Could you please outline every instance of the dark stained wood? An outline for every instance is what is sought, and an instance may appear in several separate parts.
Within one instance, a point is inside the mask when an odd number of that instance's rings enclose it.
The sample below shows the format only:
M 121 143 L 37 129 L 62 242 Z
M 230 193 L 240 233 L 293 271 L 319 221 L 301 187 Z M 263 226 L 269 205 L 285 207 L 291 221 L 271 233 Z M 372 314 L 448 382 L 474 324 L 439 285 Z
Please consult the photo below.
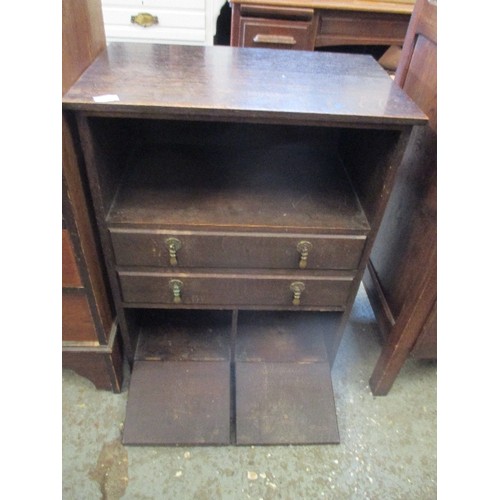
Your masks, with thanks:
M 135 359 L 149 361 L 231 361 L 231 313 L 226 311 L 174 311 L 148 310 L 141 313 L 141 330 L 136 352 Z
M 123 444 L 130 445 L 216 445 L 230 444 L 230 367 L 228 362 L 211 361 L 207 362 L 187 361 L 173 362 L 135 361 L 133 370 L 127 403 L 127 411 L 123 433 Z
M 149 272 L 142 270 L 136 271 L 120 271 L 119 274 L 123 300 L 126 305 L 153 304 L 178 307 L 217 306 L 235 307 L 242 306 L 267 306 L 292 308 L 293 294 L 290 288 L 292 283 L 298 281 L 304 283 L 305 289 L 300 298 L 300 305 L 293 307 L 298 309 L 304 307 L 322 310 L 342 310 L 352 286 L 352 274 L 340 272 L 314 275 L 312 271 L 308 273 L 283 274 L 277 273 L 245 273 L 236 271 L 224 273 L 208 269 L 201 272 L 155 271 Z M 181 295 L 182 303 L 176 304 L 169 284 L 172 279 L 182 280 L 183 286 Z
M 436 25 L 437 7 L 426 0 L 418 0 L 416 4 L 403 49 L 395 80 L 421 107 L 430 116 L 428 125 L 413 131 L 402 163 L 399 169 L 394 188 L 370 258 L 371 262 L 365 284 L 368 294 L 383 330 L 388 330 L 381 354 L 370 380 L 370 384 L 374 394 L 383 395 L 388 393 L 401 367 L 416 344 L 415 355 L 419 352 L 419 334 L 427 336 L 422 341 L 431 346 L 436 344 L 436 300 L 437 295 L 436 270 L 437 205 L 436 201 L 437 153 L 437 38 Z M 393 326 L 389 330 L 386 326 L 392 322 Z
M 81 287 L 82 283 L 76 261 L 76 257 L 71 242 L 69 234 L 67 229 L 62 229 L 62 287 Z
M 437 359 L 437 302 L 435 302 L 426 320 L 416 341 L 411 350 L 411 356 L 420 359 Z
M 62 304 L 62 335 L 63 341 L 89 341 L 98 343 L 98 337 L 86 294 L 84 290 L 78 291 L 63 289 Z
M 319 124 L 409 125 L 425 123 L 426 117 L 391 80 L 384 71 L 370 56 L 327 53 L 241 49 L 219 46 L 208 47 L 110 43 L 107 49 L 70 89 L 63 99 L 64 108 L 117 115 L 125 113 L 129 116 L 138 116 L 146 114 L 179 117 L 211 118 L 217 120 L 256 120 L 260 122 L 293 121 L 298 124 Z M 96 103 L 93 98 L 102 95 L 118 95 L 119 102 Z M 140 74 L 140 82 L 130 76 Z
M 303 241 L 307 241 L 313 245 L 307 257 L 307 269 L 345 269 L 356 269 L 367 237 L 351 235 L 346 236 L 334 235 L 321 236 L 308 234 L 256 233 L 240 233 L 205 231 L 148 230 L 115 228 L 110 229 L 116 261 L 119 266 L 139 265 L 149 267 L 171 267 L 167 239 L 174 238 L 181 242 L 181 248 L 176 252 L 178 268 L 242 268 L 299 269 L 300 254 L 296 246 Z
M 236 442 L 240 445 L 269 444 L 323 444 L 336 443 L 340 441 L 338 430 L 329 363 L 254 363 L 236 362 Z
M 108 224 L 133 224 L 159 227 L 167 225 L 174 228 L 257 230 L 352 232 L 366 233 L 370 227 L 340 162 L 325 145 L 309 144 L 307 142 L 247 149 L 242 145 L 237 154 L 228 147 L 218 148 L 173 145 L 167 148 L 141 148 L 129 161 L 130 166 L 108 215 Z
M 134 362 L 124 443 L 135 444 L 176 444 L 228 442 L 234 429 L 239 444 L 338 442 L 330 369 L 348 317 L 409 136 L 414 125 L 426 123 L 426 117 L 370 57 L 300 51 L 296 52 L 229 48 L 112 44 L 63 98 L 64 108 L 77 124 L 111 287 L 128 359 Z M 176 267 L 162 261 L 165 251 L 160 240 L 165 236 L 188 237 L 178 253 Z M 312 237 L 311 266 L 297 270 L 296 236 Z M 93 102 L 99 94 L 117 94 L 117 102 Z M 290 286 L 296 281 L 304 284 L 299 303 Z M 215 386 L 224 392 L 216 413 L 213 409 Z M 282 261 L 280 245 L 292 241 L 293 247 Z M 164 414 L 177 416 L 176 422 L 165 422 Z M 315 262 L 315 247 L 326 255 Z M 306 313 L 329 311 L 320 318 Z M 284 418 L 290 422 L 275 432 Z M 273 311 L 258 317 L 256 311 Z
M 235 361 L 258 362 L 295 362 L 299 363 L 322 362 L 328 362 L 325 338 L 333 335 L 332 320 L 335 313 L 297 312 L 268 312 L 240 311 L 238 318 L 238 332 L 236 340 Z
M 78 353 L 78 346 L 73 344 L 71 353 L 65 353 L 63 359 L 96 382 L 98 386 L 118 391 L 121 384 L 121 363 L 113 360 L 122 354 L 102 353 L 102 349 L 111 348 L 115 314 L 106 277 L 94 213 L 90 199 L 88 184 L 72 116 L 62 113 L 62 189 L 64 226 L 63 237 L 63 311 L 62 332 L 64 341 L 98 342 L 100 350 L 86 351 L 87 345 L 81 344 L 82 351 Z M 105 47 L 106 43 L 100 0 L 65 0 L 62 4 L 62 94 L 66 92 Z M 69 287 L 79 287 L 79 296 Z M 118 341 L 113 349 L 118 351 L 122 348 Z M 110 357 L 105 362 L 101 356 Z
M 97 389 L 112 391 L 116 393 L 120 393 L 123 382 L 123 358 L 122 353 L 121 338 L 117 331 L 117 325 L 115 324 L 111 332 L 109 341 L 107 345 L 91 345 L 87 342 L 63 342 L 62 357 L 62 364 L 63 368 L 73 370 L 78 374 L 90 380 L 95 385 Z
M 437 277 L 437 267 L 432 265 L 432 261 L 437 257 L 433 254 L 430 261 L 431 265 L 427 265 L 423 271 L 422 283 L 409 289 L 407 300 L 407 306 L 403 308 L 393 327 L 390 331 L 369 381 L 371 389 L 374 395 L 386 395 L 390 390 L 398 373 L 409 355 L 419 336 L 429 317 L 436 302 L 435 294 Z
M 117 367 L 109 366 L 112 361 L 109 354 L 101 354 L 97 352 L 83 351 L 79 352 L 71 351 L 62 351 L 62 367 L 73 371 L 79 375 L 91 381 L 97 389 L 111 391 L 119 393 L 122 383 L 122 367 L 118 365 Z M 112 374 L 110 377 L 110 370 Z

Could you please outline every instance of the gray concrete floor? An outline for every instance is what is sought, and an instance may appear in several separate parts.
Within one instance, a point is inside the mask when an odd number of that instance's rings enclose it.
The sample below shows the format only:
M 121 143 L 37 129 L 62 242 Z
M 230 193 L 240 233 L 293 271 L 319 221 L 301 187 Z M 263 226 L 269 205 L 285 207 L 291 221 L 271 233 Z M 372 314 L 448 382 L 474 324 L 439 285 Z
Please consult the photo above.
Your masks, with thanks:
M 332 372 L 341 444 L 317 446 L 211 447 L 125 447 L 120 444 L 127 396 L 126 388 L 120 395 L 96 390 L 90 382 L 70 371 L 64 370 L 62 384 L 62 467 L 64 499 L 172 499 L 223 500 L 244 499 L 413 499 L 424 500 L 437 498 L 436 419 L 436 364 L 408 360 L 389 394 L 383 397 L 374 397 L 370 392 L 368 381 L 380 351 L 375 321 L 365 293 L 362 288 L 359 293 Z

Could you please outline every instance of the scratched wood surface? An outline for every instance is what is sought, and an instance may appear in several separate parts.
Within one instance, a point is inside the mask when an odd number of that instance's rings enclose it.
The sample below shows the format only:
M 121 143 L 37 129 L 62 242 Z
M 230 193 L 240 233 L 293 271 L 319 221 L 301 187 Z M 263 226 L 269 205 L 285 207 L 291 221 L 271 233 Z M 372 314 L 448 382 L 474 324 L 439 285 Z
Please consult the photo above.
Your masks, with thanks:
M 267 122 L 300 122 L 306 124 L 371 124 L 408 125 L 425 123 L 426 117 L 370 56 L 360 55 L 264 49 L 238 48 L 223 46 L 190 46 L 111 43 L 106 50 L 70 89 L 63 99 L 64 107 L 96 113 L 109 113 L 115 116 L 156 114 L 189 117 Z M 115 102 L 95 102 L 94 97 L 116 95 Z

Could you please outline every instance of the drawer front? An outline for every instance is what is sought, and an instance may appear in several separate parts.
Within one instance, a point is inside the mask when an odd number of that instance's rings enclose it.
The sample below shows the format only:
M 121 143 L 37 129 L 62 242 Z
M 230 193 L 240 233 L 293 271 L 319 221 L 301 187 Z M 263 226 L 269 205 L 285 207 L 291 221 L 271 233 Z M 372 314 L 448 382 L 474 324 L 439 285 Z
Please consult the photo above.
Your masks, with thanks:
M 243 47 L 278 48 L 300 50 L 313 50 L 314 46 L 314 39 L 313 26 L 311 22 L 301 22 L 274 20 L 258 19 L 248 19 L 242 18 L 240 22 L 240 36 L 239 45 Z
M 371 44 L 389 45 L 396 44 L 402 45 L 404 40 L 410 17 L 409 15 L 367 12 L 343 11 L 322 12 L 320 25 L 318 31 L 318 36 L 317 45 L 320 46 L 350 44 L 355 44 L 359 45 L 364 43 Z
M 340 309 L 344 307 L 352 285 L 352 276 L 314 277 L 300 274 L 296 276 L 285 275 L 204 273 L 177 274 L 173 273 L 159 273 L 119 272 L 123 299 L 126 304 L 147 304 L 178 307 L 215 306 L 250 306 L 298 308 L 304 307 L 319 308 L 335 308 Z
M 288 269 L 328 269 L 349 270 L 357 268 L 366 240 L 365 236 L 341 235 L 337 236 L 289 235 L 201 232 L 124 230 L 112 229 L 111 234 L 116 261 L 119 266 L 140 266 L 189 268 Z M 169 251 L 169 245 L 177 246 L 173 256 Z

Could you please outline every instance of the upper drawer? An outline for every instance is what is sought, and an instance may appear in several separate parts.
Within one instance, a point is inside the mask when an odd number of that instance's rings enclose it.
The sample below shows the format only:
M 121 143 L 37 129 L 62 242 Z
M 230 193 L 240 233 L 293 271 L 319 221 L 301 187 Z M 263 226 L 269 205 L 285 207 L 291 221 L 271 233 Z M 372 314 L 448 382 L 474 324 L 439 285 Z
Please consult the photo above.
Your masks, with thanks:
M 240 36 L 239 45 L 243 47 L 278 48 L 301 50 L 313 50 L 314 46 L 314 39 L 313 26 L 311 22 L 301 22 L 277 20 L 247 18 L 242 18 L 240 22 Z
M 281 235 L 270 233 L 239 233 L 135 230 L 114 228 L 110 230 L 117 266 L 141 266 L 191 268 L 236 268 L 287 269 L 341 269 L 349 270 L 357 268 L 367 237 L 354 235 L 333 235 L 326 236 L 289 234 Z

